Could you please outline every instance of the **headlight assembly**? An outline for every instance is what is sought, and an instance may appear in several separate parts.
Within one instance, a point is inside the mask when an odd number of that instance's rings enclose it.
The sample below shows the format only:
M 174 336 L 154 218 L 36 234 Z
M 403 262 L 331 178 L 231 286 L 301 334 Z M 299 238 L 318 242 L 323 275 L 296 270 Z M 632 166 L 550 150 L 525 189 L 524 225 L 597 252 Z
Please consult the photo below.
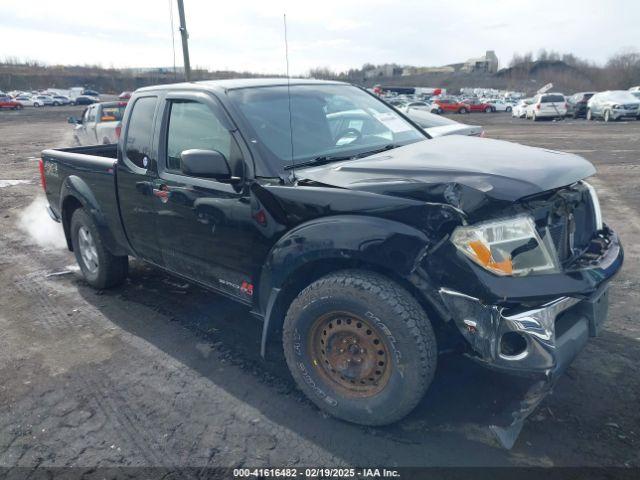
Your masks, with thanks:
M 554 246 L 549 242 L 544 242 L 537 233 L 533 219 L 528 216 L 519 216 L 512 218 L 456 228 L 451 237 L 452 243 L 463 253 L 478 264 L 495 274 L 503 276 L 522 276 L 534 273 L 553 273 L 559 270 L 557 256 Z M 549 239 L 551 235 L 545 235 L 545 239 Z

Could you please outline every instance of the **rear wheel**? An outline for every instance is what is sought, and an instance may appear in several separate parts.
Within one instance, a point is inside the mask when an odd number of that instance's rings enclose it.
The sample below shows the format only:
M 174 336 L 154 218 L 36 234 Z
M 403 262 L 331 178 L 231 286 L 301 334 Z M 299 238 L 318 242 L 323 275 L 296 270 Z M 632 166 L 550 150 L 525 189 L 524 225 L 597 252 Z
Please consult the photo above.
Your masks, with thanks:
M 467 109 L 464 107 L 463 107 L 459 109 L 458 113 L 462 114 L 466 114 L 467 113 Z
M 365 271 L 349 270 L 325 276 L 304 289 L 292 303 L 286 315 L 283 332 L 283 345 L 287 363 L 297 384 L 318 407 L 341 419 L 365 425 L 382 425 L 394 422 L 404 417 L 417 405 L 430 384 L 436 368 L 436 340 L 430 323 L 423 309 L 407 291 L 383 276 Z
M 609 122 L 613 119 L 609 110 L 605 110 L 603 116 L 603 118 L 605 122 Z
M 484 113 L 488 113 L 492 112 L 492 108 L 491 107 L 487 107 L 484 109 Z
M 512 108 L 513 107 L 507 106 L 505 111 L 508 112 L 512 112 Z
M 85 279 L 91 285 L 97 288 L 107 288 L 115 286 L 123 282 L 128 272 L 128 256 L 115 256 L 106 249 L 96 226 L 84 209 L 80 208 L 74 211 L 71 220 L 71 237 L 75 256 Z
M 586 116 L 585 115 L 586 120 L 590 121 L 593 120 L 593 115 L 591 109 L 587 109 Z
M 532 115 L 532 117 L 531 117 L 534 122 L 538 121 L 538 117 L 537 117 L 535 112 L 533 112 Z

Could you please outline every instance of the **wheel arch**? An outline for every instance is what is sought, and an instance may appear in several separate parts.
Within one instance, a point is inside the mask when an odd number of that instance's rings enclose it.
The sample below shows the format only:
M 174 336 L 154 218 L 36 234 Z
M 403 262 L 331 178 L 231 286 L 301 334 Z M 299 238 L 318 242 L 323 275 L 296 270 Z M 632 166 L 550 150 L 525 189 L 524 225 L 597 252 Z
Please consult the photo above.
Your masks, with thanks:
M 60 205 L 61 219 L 67 244 L 69 250 L 73 252 L 73 247 L 71 239 L 71 219 L 75 211 L 79 208 L 83 208 L 94 222 L 103 241 L 107 249 L 114 255 L 127 255 L 127 252 L 120 247 L 113 236 L 108 223 L 98 201 L 89 186 L 84 180 L 77 176 L 71 175 L 66 178 L 61 188 L 60 199 Z
M 351 233 L 347 238 L 321 221 L 296 228 L 283 237 L 273 248 L 263 269 L 258 290 L 258 307 L 264 316 L 261 344 L 261 355 L 266 356 L 268 343 L 281 328 L 289 305 L 304 288 L 325 275 L 342 270 L 355 269 L 377 273 L 397 283 L 411 293 L 428 313 L 436 312 L 435 318 L 440 318 L 438 307 L 426 293 L 424 280 L 419 278 L 415 271 L 417 261 L 423 257 L 431 243 L 425 234 L 409 226 L 390 220 L 368 217 L 348 216 L 348 219 L 332 218 L 333 222 L 348 221 Z M 315 243 L 316 247 L 321 247 L 323 237 L 333 241 L 331 248 L 304 248 L 306 241 L 292 242 L 303 237 Z M 370 243 L 375 237 L 382 247 L 375 252 L 365 252 L 354 247 Z M 399 247 L 404 249 L 404 262 L 396 254 Z M 390 238 L 396 235 L 403 237 L 394 245 Z M 298 249 L 298 255 L 292 255 Z

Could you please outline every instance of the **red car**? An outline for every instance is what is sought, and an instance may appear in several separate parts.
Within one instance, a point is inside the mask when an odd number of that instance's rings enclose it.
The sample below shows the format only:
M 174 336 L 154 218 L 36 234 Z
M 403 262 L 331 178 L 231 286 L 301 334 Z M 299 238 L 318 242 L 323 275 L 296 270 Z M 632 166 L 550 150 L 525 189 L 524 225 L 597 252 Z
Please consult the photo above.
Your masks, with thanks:
M 15 101 L 15 100 L 8 96 L 0 96 L 0 109 L 4 108 L 8 108 L 13 110 L 22 109 L 23 105 L 19 102 Z
M 123 91 L 118 97 L 118 99 L 123 100 L 127 100 L 131 98 L 133 92 L 129 91 Z
M 481 102 L 478 100 L 468 99 L 463 101 L 468 104 L 471 112 L 481 112 L 488 113 L 494 111 L 494 107 L 490 104 Z
M 447 98 L 443 98 L 434 101 L 442 110 L 443 112 L 470 113 L 470 108 L 469 104 L 457 101 L 453 99 Z

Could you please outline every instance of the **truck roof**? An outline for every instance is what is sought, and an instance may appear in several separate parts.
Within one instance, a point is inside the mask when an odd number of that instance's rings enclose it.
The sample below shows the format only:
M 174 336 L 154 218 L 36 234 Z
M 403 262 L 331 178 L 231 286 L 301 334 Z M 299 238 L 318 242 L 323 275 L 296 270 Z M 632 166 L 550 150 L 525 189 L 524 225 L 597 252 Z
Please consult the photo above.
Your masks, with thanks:
M 326 85 L 337 84 L 348 85 L 344 82 L 307 79 L 293 78 L 288 81 L 286 77 L 280 77 L 278 78 L 250 78 L 234 79 L 212 80 L 159 85 L 140 88 L 135 92 L 141 92 L 157 90 L 189 89 L 208 90 L 228 90 L 248 88 L 255 88 L 273 86 L 285 86 L 289 83 L 291 85 Z

